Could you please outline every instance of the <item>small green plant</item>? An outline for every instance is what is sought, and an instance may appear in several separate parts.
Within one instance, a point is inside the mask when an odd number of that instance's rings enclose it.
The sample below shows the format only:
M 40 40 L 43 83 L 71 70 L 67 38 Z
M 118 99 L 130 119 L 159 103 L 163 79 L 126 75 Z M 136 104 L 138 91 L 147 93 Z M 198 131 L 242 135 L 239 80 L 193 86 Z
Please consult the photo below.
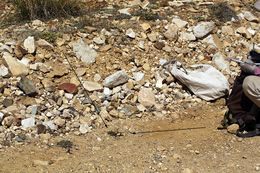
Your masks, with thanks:
M 94 19 L 86 15 L 85 16 L 79 17 L 80 18 L 76 21 L 74 21 L 74 27 L 76 27 L 78 29 L 82 29 L 86 26 L 93 26 L 94 20 Z
M 228 4 L 222 3 L 220 3 L 215 5 L 209 6 L 210 14 L 211 18 L 218 21 L 222 22 L 226 22 L 231 21 L 232 18 L 237 19 L 238 19 L 238 18 L 235 11 L 230 8 L 230 7 L 226 5 Z
M 55 42 L 57 38 L 62 37 L 62 35 L 63 34 L 52 31 L 47 31 L 45 32 L 39 32 L 35 33 L 35 37 L 38 39 L 41 38 L 39 39 L 43 39 L 51 43 L 54 43 Z
M 138 16 L 140 16 L 142 19 L 147 20 L 154 20 L 162 18 L 156 13 L 151 12 L 147 10 L 139 10 L 133 15 Z
M 123 134 L 121 132 L 117 131 L 111 131 L 113 130 L 107 132 L 107 134 L 111 136 L 117 137 L 118 136 L 123 136 Z
M 13 0 L 10 2 L 12 2 L 15 8 L 16 14 L 18 15 L 20 19 L 25 20 L 23 19 L 28 19 L 32 20 L 33 19 L 42 18 L 46 19 L 58 17 L 75 16 L 83 14 L 84 9 L 83 8 L 84 6 L 82 1 L 80 0 Z
M 57 141 L 57 145 L 65 149 L 69 149 L 72 148 L 73 144 L 71 141 L 67 140 L 63 140 L 58 142 Z

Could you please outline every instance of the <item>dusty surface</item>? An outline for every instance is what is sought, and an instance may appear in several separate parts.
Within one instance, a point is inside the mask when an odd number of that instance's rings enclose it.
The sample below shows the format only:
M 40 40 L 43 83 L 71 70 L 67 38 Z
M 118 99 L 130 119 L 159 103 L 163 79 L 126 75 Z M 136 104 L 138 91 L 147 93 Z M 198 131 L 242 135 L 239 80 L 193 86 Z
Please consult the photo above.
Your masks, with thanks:
M 199 118 L 189 118 L 176 122 L 171 121 L 171 116 L 162 120 L 149 118 L 145 119 L 130 119 L 122 121 L 115 121 L 106 128 L 98 129 L 84 136 L 76 136 L 72 135 L 61 137 L 56 137 L 51 140 L 52 145 L 36 142 L 29 143 L 24 146 L 18 145 L 11 147 L 1 149 L 0 160 L 1 172 L 180 172 L 188 168 L 196 172 L 222 172 L 236 173 L 241 172 L 258 172 L 260 161 L 259 159 L 260 153 L 258 149 L 260 138 L 240 139 L 222 130 L 217 130 L 218 126 L 223 114 L 215 105 L 221 106 L 217 103 L 211 103 L 194 114 L 193 110 L 187 110 L 189 114 Z M 56 143 L 62 139 L 70 140 L 74 144 L 69 154 L 66 149 L 57 146 Z M 116 130 L 121 131 L 123 136 L 114 137 L 107 134 L 108 130 Z M 48 161 L 48 166 L 34 164 L 34 160 Z M 180 130 L 194 127 L 205 127 L 205 128 L 189 130 Z M 133 134 L 129 132 L 148 132 Z

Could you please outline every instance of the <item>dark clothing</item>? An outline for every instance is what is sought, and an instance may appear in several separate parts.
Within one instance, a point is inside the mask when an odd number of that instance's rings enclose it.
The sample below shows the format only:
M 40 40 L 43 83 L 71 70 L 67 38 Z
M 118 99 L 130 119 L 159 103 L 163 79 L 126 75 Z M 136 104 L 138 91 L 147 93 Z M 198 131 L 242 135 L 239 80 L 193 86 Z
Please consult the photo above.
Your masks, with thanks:
M 249 114 L 251 107 L 252 109 L 253 103 L 248 97 L 247 98 L 243 91 L 242 86 L 244 78 L 248 75 L 243 72 L 239 75 L 241 76 L 237 76 L 233 86 L 231 94 L 229 96 L 227 103 L 230 113 L 232 113 L 234 123 L 243 121 L 242 122 L 247 126 L 246 128 L 250 130 L 252 128 L 254 128 L 254 124 L 256 123 L 256 120 L 254 116 Z M 251 126 L 253 127 L 248 127 Z

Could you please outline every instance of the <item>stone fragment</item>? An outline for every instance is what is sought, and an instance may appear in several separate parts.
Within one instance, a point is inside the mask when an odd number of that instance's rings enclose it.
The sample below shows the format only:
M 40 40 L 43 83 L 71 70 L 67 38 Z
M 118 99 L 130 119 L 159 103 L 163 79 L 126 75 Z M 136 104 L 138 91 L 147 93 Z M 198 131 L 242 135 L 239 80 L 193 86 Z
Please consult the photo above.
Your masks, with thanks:
M 188 22 L 182 20 L 177 18 L 173 18 L 172 21 L 172 23 L 176 24 L 178 27 L 178 28 L 182 28 L 181 29 L 187 26 Z
M 102 37 L 96 37 L 92 40 L 95 41 L 93 42 L 99 45 L 101 45 L 105 43 L 106 42 L 102 39 L 100 38 Z
M 16 59 L 12 57 L 9 53 L 5 52 L 3 56 L 3 59 L 9 70 L 13 76 L 18 76 L 27 75 L 29 72 L 28 68 L 23 64 Z
M 37 127 L 37 134 L 41 134 L 46 132 L 46 126 L 42 124 L 39 124 L 35 127 Z
M 70 100 L 72 99 L 74 95 L 69 93 L 66 93 L 64 94 L 65 98 L 66 98 Z
M 248 11 L 247 10 L 244 14 L 245 19 L 251 22 L 257 22 L 260 20 L 250 12 Z
M 86 68 L 77 68 L 75 71 L 78 77 L 79 75 L 79 77 L 85 75 L 86 73 Z
M 0 123 L 1 123 L 4 117 L 4 113 L 0 112 Z M 1 134 L 1 129 L 0 132 Z
M 20 81 L 18 82 L 18 86 L 26 95 L 30 96 L 34 96 L 38 94 L 38 89 L 36 87 L 35 83 L 31 80 L 23 76 L 22 76 Z
M 36 103 L 35 98 L 29 97 L 25 97 L 21 99 L 18 103 L 22 105 L 27 106 L 35 105 Z
M 81 124 L 79 130 L 79 131 L 81 134 L 85 134 L 89 132 L 89 127 L 87 123 L 83 123 L 85 124 Z
M 20 45 L 16 45 L 14 49 L 14 52 L 17 58 L 20 59 L 26 54 L 26 50 L 21 47 Z
M 1 65 L 0 68 L 0 76 L 4 77 L 8 77 L 8 73 L 9 74 L 8 68 L 4 67 L 6 66 Z
M 67 92 L 72 94 L 77 92 L 77 86 L 75 84 L 69 83 L 63 83 L 59 85 L 58 88 L 59 90 L 63 90 L 67 91 Z
M 25 129 L 35 126 L 35 118 L 31 117 L 32 118 L 23 119 L 21 122 L 22 127 Z
M 64 45 L 65 41 L 63 38 L 58 38 L 55 40 L 55 44 L 59 46 L 59 47 L 63 45 Z
M 69 71 L 69 70 L 65 64 L 61 63 L 53 62 L 55 64 L 52 64 L 52 69 L 50 73 L 49 72 L 48 77 L 52 78 L 55 77 L 60 77 L 68 73 Z M 40 70 L 42 70 L 41 67 Z M 42 67 L 44 67 L 43 65 Z M 46 71 L 45 69 L 44 71 Z
M 201 38 L 207 35 L 213 31 L 215 27 L 215 23 L 213 22 L 203 22 L 197 25 L 193 28 L 193 32 L 196 38 Z
M 99 50 L 101 52 L 105 52 L 109 51 L 112 47 L 111 45 L 106 45 L 102 46 Z
M 120 70 L 122 71 L 119 71 L 111 75 L 106 78 L 105 79 L 103 83 L 103 86 L 110 88 L 112 88 L 121 84 L 123 84 L 127 82 L 129 78 L 125 70 Z
M 157 40 L 158 34 L 157 32 L 152 32 L 148 34 L 147 33 L 148 38 L 151 42 L 155 42 Z
M 140 103 L 144 106 L 146 107 L 150 107 L 156 104 L 155 100 L 155 96 L 151 88 L 143 88 L 139 91 L 138 95 L 138 99 L 139 103 Z
M 53 121 L 54 124 L 60 127 L 64 126 L 66 122 L 66 120 L 59 117 L 56 117 Z
M 15 117 L 12 116 L 8 116 L 4 118 L 2 122 L 2 125 L 9 127 L 15 122 Z
M 227 127 L 227 131 L 232 134 L 236 134 L 238 129 L 239 129 L 239 125 L 237 124 L 233 124 Z
M 2 52 L 6 51 L 10 53 L 14 53 L 13 52 L 12 48 L 4 44 L 0 43 L 0 51 L 4 51 Z
M 54 48 L 52 44 L 51 44 L 45 40 L 43 39 L 38 39 L 40 40 L 36 41 L 37 46 L 44 48 L 48 50 L 52 50 Z
M 226 60 L 225 60 L 224 56 L 220 53 L 219 52 L 214 55 L 212 60 L 220 70 L 226 72 L 226 73 L 230 73 L 229 62 Z
M 155 48 L 159 49 L 157 50 L 162 50 L 163 47 L 165 47 L 165 43 L 164 42 L 156 41 L 154 44 Z
M 125 14 L 130 16 L 131 15 L 130 10 L 130 8 L 124 8 L 117 11 L 121 14 Z
M 55 84 L 52 82 L 53 81 L 47 78 L 44 78 L 41 82 L 44 87 L 46 91 L 51 91 L 49 92 L 55 91 Z
M 180 35 L 180 37 L 179 37 L 181 41 L 185 41 L 183 42 L 188 41 L 195 41 L 196 39 L 196 38 L 193 33 L 191 33 L 181 32 Z
M 43 126 L 44 125 L 52 130 L 57 130 L 57 126 L 51 121 L 45 121 L 47 122 L 43 122 Z
M 98 91 L 103 89 L 103 88 L 99 83 L 90 81 L 85 81 L 83 85 L 86 90 L 89 91 Z
M 42 27 L 46 25 L 40 20 L 36 19 L 37 20 L 33 20 L 32 23 L 33 26 Z
M 251 35 L 248 30 L 244 27 L 239 27 L 236 31 L 244 37 L 248 39 L 252 38 L 251 37 Z
M 146 31 L 150 29 L 151 27 L 149 23 L 142 23 L 141 26 L 144 31 Z
M 151 68 L 150 67 L 149 63 L 145 63 L 143 66 L 143 69 L 146 71 L 150 71 Z
M 135 81 L 140 81 L 144 79 L 144 76 L 145 74 L 141 72 L 138 72 L 133 74 L 134 76 Z
M 222 49 L 223 48 L 223 44 L 220 40 L 218 36 L 215 34 L 207 36 L 204 40 L 203 38 L 203 42 L 208 43 L 206 44 L 210 44 L 219 49 Z
M 222 33 L 226 35 L 231 35 L 229 36 L 234 35 L 234 29 L 230 26 L 222 26 L 222 30 L 221 28 Z
M 13 99 L 10 99 L 6 98 L 2 101 L 4 102 L 2 103 L 4 107 L 8 107 L 12 105 L 13 103 Z
M 82 40 L 79 40 L 78 43 L 74 43 L 72 44 L 73 50 L 75 53 L 78 59 L 79 58 L 80 58 L 82 62 L 86 62 L 86 63 L 90 64 L 94 63 L 97 56 L 98 55 L 96 51 L 88 46 L 86 45 L 85 44 Z
M 109 96 L 113 93 L 112 92 L 109 88 L 105 87 L 104 88 L 103 93 L 105 94 L 103 95 Z
M 180 28 L 176 27 L 178 26 L 174 24 L 170 24 L 168 27 L 168 29 L 164 34 L 165 37 L 170 40 L 174 40 L 177 39 L 178 33 L 178 29 Z
M 36 46 L 35 45 L 35 41 L 34 37 L 30 36 L 28 38 L 24 40 L 24 44 L 23 44 L 25 49 L 28 53 L 32 53 L 31 54 L 35 52 Z
M 135 37 L 135 31 L 134 33 L 133 29 L 129 28 L 126 32 L 126 35 L 129 37 L 134 39 Z
M 97 82 L 101 80 L 101 76 L 99 74 L 95 74 L 94 77 L 94 81 Z
M 260 11 L 260 0 L 257 0 L 254 5 L 255 9 L 259 11 Z

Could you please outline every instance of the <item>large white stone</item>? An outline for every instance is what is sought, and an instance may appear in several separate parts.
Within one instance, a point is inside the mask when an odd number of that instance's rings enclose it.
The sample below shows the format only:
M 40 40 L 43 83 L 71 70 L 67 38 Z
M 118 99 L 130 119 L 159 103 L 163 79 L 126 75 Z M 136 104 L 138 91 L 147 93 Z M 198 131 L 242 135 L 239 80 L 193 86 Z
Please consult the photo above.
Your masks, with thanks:
M 21 121 L 21 124 L 24 129 L 25 129 L 35 126 L 35 118 L 31 117 L 32 118 L 28 118 Z
M 5 77 L 7 76 L 9 72 L 8 73 L 8 68 L 4 67 L 6 66 L 1 65 L 0 68 L 0 76 Z
M 34 37 L 30 36 L 28 38 L 24 40 L 24 46 L 25 50 L 29 53 L 34 53 L 36 48 L 35 44 L 35 40 Z
M 125 70 L 120 70 L 122 71 L 119 71 L 109 76 L 104 80 L 103 85 L 104 86 L 110 88 L 112 88 L 121 84 L 123 84 L 127 82 L 129 78 Z
M 75 53 L 78 59 L 79 57 L 83 63 L 84 62 L 85 62 L 89 64 L 94 63 L 97 56 L 97 52 L 93 49 L 86 45 L 85 44 L 83 41 L 84 40 L 79 40 L 78 43 L 74 43 L 72 44 L 73 50 Z
M 193 28 L 193 32 L 196 38 L 201 38 L 205 36 L 214 30 L 215 26 L 215 23 L 213 22 L 203 22 L 197 25 Z
M 133 28 L 132 30 L 131 28 L 127 30 L 126 33 L 127 36 L 134 39 L 135 37 L 135 31 L 134 33 Z

